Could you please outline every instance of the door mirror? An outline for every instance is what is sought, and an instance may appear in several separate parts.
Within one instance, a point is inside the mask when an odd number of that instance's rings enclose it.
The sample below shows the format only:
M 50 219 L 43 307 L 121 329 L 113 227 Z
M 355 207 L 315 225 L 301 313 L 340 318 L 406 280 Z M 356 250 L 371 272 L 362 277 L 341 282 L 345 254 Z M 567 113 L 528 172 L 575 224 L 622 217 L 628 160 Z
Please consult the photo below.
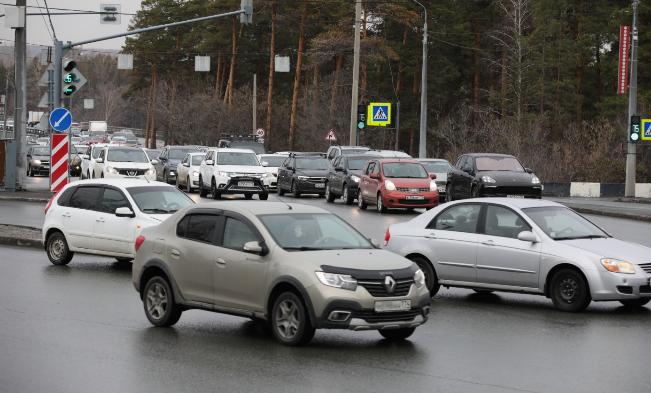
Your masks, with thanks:
M 127 217 L 131 218 L 135 217 L 135 214 L 130 208 L 126 207 L 120 207 L 115 210 L 115 215 L 118 217 Z
M 288 166 L 287 169 L 288 170 L 293 172 L 295 169 L 294 167 L 290 166 Z
M 473 173 L 473 170 L 471 166 L 467 165 L 465 165 L 462 169 L 462 171 L 470 175 L 474 174 Z
M 379 174 L 377 173 L 371 172 L 373 173 L 370 173 L 369 177 L 372 179 L 379 179 Z
M 97 158 L 96 161 L 96 163 L 100 163 L 100 164 L 104 162 L 103 158 Z
M 336 167 L 334 168 L 336 172 L 344 172 L 344 168 L 342 167 Z
M 270 164 L 269 163 L 265 161 L 263 161 L 262 163 L 261 161 L 261 166 L 266 167 Z
M 209 166 L 210 166 L 214 165 L 214 161 L 209 159 L 210 160 L 205 160 L 205 164 Z
M 89 158 L 90 157 L 86 154 L 82 154 L 81 157 L 83 159 L 88 160 Z
M 529 173 L 530 174 L 534 173 L 533 169 L 529 168 L 525 168 L 525 172 Z
M 381 245 L 379 241 L 378 240 L 373 238 L 370 238 L 368 239 L 375 248 L 381 248 Z
M 156 159 L 152 159 L 154 160 L 151 160 L 151 164 L 154 165 L 156 165 L 160 162 Z
M 435 180 L 437 177 L 438 176 L 434 173 L 429 173 L 429 177 L 433 180 Z
M 190 164 L 188 162 L 184 162 L 182 165 L 185 167 L 190 167 Z
M 540 242 L 538 238 L 533 232 L 529 231 L 523 231 L 518 234 L 517 238 L 522 241 L 527 242 L 535 243 Z
M 243 249 L 244 252 L 250 253 L 258 255 L 262 255 L 263 251 L 263 247 L 260 245 L 258 241 L 251 241 L 244 244 Z

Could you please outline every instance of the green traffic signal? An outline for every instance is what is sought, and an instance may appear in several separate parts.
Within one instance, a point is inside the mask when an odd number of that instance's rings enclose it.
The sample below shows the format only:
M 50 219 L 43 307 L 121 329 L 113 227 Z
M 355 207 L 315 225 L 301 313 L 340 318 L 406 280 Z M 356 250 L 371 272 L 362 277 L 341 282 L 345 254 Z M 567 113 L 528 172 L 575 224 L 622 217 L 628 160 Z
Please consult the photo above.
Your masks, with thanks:
M 72 83 L 78 80 L 75 74 L 73 73 L 69 73 L 64 76 L 64 83 Z
M 65 88 L 63 92 L 65 96 L 69 96 L 75 93 L 77 89 L 76 86 L 72 85 L 65 87 Z

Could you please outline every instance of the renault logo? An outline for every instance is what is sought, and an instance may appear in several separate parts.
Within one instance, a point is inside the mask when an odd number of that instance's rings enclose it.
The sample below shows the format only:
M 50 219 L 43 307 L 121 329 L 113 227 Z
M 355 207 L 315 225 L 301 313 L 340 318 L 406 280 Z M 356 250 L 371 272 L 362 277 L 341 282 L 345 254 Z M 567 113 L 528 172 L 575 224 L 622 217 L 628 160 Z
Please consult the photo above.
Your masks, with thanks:
M 136 173 L 138 172 L 134 171 L 127 171 L 127 175 L 130 176 L 136 176 Z
M 386 276 L 384 280 L 384 285 L 386 290 L 388 294 L 392 294 L 395 290 L 396 282 L 394 278 L 390 276 Z

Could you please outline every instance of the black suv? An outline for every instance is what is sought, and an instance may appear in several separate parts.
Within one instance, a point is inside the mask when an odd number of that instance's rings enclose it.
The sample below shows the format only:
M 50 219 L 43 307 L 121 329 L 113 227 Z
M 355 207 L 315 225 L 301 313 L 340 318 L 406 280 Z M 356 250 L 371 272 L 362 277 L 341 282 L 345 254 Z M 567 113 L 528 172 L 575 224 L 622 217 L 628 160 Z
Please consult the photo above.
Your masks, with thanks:
M 363 154 L 361 155 L 346 156 L 344 155 L 336 157 L 331 163 L 328 174 L 325 195 L 327 202 L 332 202 L 338 197 L 342 197 L 346 204 L 351 205 L 356 198 L 358 191 L 358 187 L 362 172 L 367 162 L 373 159 L 382 158 L 371 154 Z
M 288 192 L 293 193 L 294 197 L 299 197 L 303 194 L 317 194 L 324 197 L 325 191 L 326 180 L 328 173 L 329 162 L 325 157 L 323 153 L 290 153 L 290 155 L 278 170 L 278 195 L 281 196 Z
M 483 153 L 463 154 L 448 174 L 447 179 L 446 197 L 448 201 L 467 198 L 482 197 L 486 196 L 540 198 L 542 194 L 542 186 L 539 179 L 532 170 L 523 166 L 518 159 L 511 155 Z
M 202 151 L 203 150 L 195 146 L 165 146 L 156 160 L 157 162 L 152 162 L 156 171 L 156 180 L 165 182 L 169 184 L 176 184 L 177 166 L 184 158 L 187 153 Z

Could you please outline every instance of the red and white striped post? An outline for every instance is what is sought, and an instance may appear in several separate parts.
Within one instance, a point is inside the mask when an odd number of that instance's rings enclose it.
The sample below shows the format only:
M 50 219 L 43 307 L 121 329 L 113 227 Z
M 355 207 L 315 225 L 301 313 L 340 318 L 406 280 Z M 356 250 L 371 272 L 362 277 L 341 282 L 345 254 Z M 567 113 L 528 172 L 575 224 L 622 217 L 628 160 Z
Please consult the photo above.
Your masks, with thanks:
M 57 193 L 68 183 L 69 152 L 68 143 L 68 133 L 53 133 L 51 136 L 51 159 L 50 163 L 51 167 L 50 174 L 50 185 L 51 191 Z

